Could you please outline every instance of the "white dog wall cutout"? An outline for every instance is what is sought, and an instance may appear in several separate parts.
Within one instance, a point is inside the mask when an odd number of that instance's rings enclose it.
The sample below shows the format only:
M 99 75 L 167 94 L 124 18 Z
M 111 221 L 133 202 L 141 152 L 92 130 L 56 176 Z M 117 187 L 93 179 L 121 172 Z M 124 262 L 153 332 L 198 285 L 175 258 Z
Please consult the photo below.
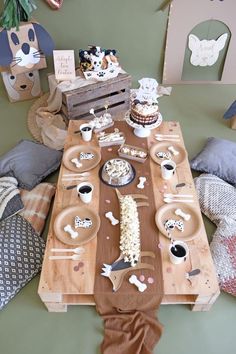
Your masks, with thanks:
M 228 35 L 227 33 L 223 33 L 217 40 L 211 39 L 213 40 L 200 40 L 196 35 L 192 34 L 189 35 L 188 43 L 189 49 L 190 49 L 192 53 L 191 54 L 190 61 L 193 66 L 210 66 L 214 65 L 217 61 L 219 57 L 220 52 L 224 47 L 225 46 Z

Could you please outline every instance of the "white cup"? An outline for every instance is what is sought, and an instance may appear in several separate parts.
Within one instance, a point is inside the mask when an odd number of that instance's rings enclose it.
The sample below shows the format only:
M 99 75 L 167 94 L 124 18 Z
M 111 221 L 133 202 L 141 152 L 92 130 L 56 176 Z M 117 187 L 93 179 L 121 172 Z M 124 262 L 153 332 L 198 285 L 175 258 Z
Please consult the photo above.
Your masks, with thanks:
M 161 175 L 163 179 L 167 180 L 171 179 L 174 174 L 174 173 L 176 169 L 176 163 L 174 161 L 170 160 L 164 160 L 161 164 Z
M 94 189 L 93 185 L 91 183 L 87 182 L 84 182 L 77 185 L 77 191 L 80 198 L 82 202 L 87 204 L 91 202 L 92 198 L 93 189 Z
M 93 127 L 89 123 L 85 123 L 80 125 L 80 130 L 82 137 L 83 140 L 87 142 L 91 141 L 92 137 L 92 133 Z
M 187 245 L 187 244 L 182 241 L 175 241 L 169 245 L 169 255 L 171 263 L 176 264 L 180 264 L 184 262 L 187 258 L 189 254 L 189 249 Z

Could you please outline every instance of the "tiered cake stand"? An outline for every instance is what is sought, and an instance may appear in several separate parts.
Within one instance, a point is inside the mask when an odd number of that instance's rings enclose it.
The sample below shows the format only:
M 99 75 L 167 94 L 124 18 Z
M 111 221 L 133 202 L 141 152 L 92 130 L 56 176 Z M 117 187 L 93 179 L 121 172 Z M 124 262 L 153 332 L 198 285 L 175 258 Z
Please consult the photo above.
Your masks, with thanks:
M 157 128 L 161 124 L 163 119 L 161 114 L 162 113 L 158 112 L 158 118 L 156 122 L 152 124 L 148 125 L 141 125 L 136 123 L 131 120 L 130 115 L 130 114 L 125 117 L 127 124 L 134 128 L 134 134 L 138 137 L 143 138 L 147 137 L 151 134 L 151 130 Z

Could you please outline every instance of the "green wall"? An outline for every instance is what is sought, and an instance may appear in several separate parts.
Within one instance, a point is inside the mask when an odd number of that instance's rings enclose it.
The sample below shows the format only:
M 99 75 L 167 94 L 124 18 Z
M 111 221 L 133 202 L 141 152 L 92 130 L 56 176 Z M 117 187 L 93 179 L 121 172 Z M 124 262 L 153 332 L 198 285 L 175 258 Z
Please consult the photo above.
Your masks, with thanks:
M 156 10 L 163 0 L 65 0 L 62 7 L 59 11 L 54 11 L 49 8 L 45 1 L 36 1 L 38 7 L 34 14 L 34 18 L 40 22 L 49 32 L 55 40 L 56 49 L 75 49 L 76 57 L 78 63 L 78 50 L 81 48 L 87 48 L 87 44 L 95 44 L 104 47 L 113 47 L 118 50 L 120 61 L 124 69 L 131 74 L 135 80 L 145 76 L 154 77 L 160 82 L 162 78 L 162 68 L 166 28 L 167 24 L 168 9 L 164 12 L 156 12 Z M 41 71 L 41 77 L 44 77 L 44 89 L 47 88 L 45 80 L 45 72 L 49 72 L 53 70 L 52 63 L 49 59 L 49 64 L 47 69 Z

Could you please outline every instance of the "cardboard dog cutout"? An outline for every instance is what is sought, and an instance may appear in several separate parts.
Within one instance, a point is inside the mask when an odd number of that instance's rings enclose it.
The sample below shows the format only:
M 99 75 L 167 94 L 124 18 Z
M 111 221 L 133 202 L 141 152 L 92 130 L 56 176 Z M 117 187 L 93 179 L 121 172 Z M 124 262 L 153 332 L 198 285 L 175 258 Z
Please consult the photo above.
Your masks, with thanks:
M 0 66 L 2 66 L 1 71 L 10 71 L 14 75 L 41 69 L 47 67 L 45 56 L 52 55 L 54 47 L 54 43 L 48 32 L 38 23 L 21 23 L 18 32 L 15 27 L 9 30 L 3 29 L 0 32 Z
M 41 95 L 41 90 L 39 73 L 36 69 L 35 71 L 14 75 L 8 72 L 1 73 L 3 80 L 10 102 L 15 102 L 32 99 Z

